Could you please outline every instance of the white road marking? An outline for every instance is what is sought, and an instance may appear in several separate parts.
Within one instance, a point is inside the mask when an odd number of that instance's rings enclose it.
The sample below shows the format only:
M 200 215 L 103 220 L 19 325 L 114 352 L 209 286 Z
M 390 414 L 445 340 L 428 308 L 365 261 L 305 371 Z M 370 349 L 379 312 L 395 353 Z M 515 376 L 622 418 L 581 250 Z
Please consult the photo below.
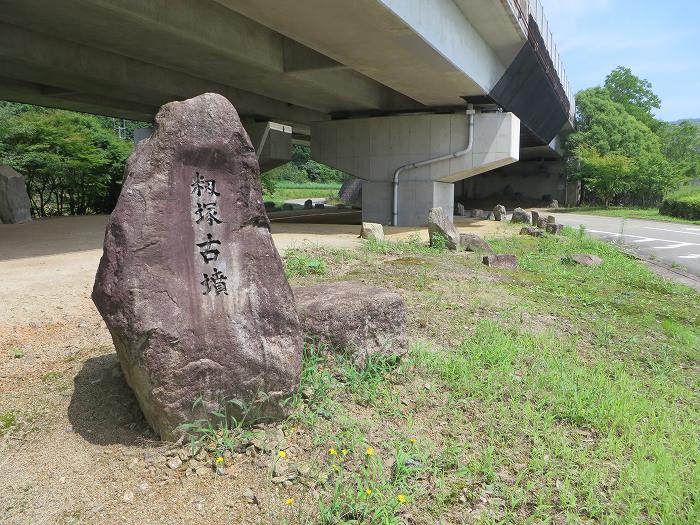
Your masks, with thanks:
M 682 255 L 678 256 L 678 258 L 687 259 L 700 259 L 700 254 L 690 254 L 688 255 Z
M 682 234 L 700 235 L 700 229 L 697 234 L 693 231 L 682 231 L 670 229 L 654 227 L 644 227 L 642 228 L 663 231 Z M 690 230 L 692 229 L 687 229 Z
M 590 229 L 589 232 L 618 237 L 633 237 L 637 239 L 630 242 L 651 242 L 649 241 L 671 243 L 670 245 L 654 247 L 651 247 L 652 250 L 663 249 L 670 249 L 681 248 L 689 246 L 700 246 L 700 243 L 681 242 L 674 240 L 661 239 L 653 238 L 631 234 L 626 234 L 602 231 L 598 230 Z
M 682 242 L 678 242 L 678 243 L 671 245 L 656 247 L 652 247 L 652 249 L 670 249 L 681 248 L 689 246 L 700 246 L 700 244 L 694 243 Z M 667 242 L 674 242 L 672 241 L 664 241 Z

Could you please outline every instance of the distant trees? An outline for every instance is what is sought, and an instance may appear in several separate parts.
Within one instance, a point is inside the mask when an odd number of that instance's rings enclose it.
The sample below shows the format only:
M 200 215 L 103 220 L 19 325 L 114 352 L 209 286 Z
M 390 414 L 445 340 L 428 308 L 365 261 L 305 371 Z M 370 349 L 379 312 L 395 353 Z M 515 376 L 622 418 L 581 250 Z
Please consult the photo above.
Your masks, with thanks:
M 25 175 L 34 216 L 98 213 L 109 213 L 114 206 L 120 190 L 125 162 L 133 147 L 132 142 L 118 137 L 106 122 L 95 116 L 71 112 L 5 102 L 0 104 L 0 162 L 8 164 Z
M 698 176 L 700 163 L 700 132 L 697 127 L 689 123 L 674 125 L 657 120 L 651 112 L 662 104 L 648 81 L 637 77 L 626 67 L 617 67 L 606 79 L 604 86 L 587 89 L 577 93 L 577 130 L 566 141 L 572 159 L 573 175 L 583 181 L 588 197 L 597 199 L 607 206 L 614 202 L 647 206 L 658 204 L 667 193 L 689 178 Z

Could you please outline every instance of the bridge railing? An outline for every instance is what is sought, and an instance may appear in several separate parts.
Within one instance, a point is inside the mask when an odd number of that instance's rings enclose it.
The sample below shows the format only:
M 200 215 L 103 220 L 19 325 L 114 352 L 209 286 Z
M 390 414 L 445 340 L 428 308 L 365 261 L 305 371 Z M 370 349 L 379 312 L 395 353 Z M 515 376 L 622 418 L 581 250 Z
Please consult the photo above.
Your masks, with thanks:
M 546 51 L 551 61 L 553 69 L 557 76 L 567 100 L 569 108 L 569 117 L 573 123 L 575 119 L 575 95 L 568 80 L 563 63 L 559 54 L 550 29 L 549 24 L 544 14 L 544 8 L 539 0 L 507 0 L 514 8 L 519 23 L 529 37 L 533 34 L 533 30 L 530 26 L 532 20 L 534 21 Z

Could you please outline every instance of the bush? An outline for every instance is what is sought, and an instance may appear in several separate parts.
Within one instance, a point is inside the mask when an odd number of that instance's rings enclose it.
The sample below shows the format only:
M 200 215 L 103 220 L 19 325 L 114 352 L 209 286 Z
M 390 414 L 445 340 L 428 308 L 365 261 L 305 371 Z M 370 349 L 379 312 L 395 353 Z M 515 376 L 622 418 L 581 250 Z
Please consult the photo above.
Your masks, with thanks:
M 678 191 L 666 197 L 663 202 L 660 209 L 660 213 L 663 214 L 686 219 L 700 219 L 700 187 L 689 187 Z

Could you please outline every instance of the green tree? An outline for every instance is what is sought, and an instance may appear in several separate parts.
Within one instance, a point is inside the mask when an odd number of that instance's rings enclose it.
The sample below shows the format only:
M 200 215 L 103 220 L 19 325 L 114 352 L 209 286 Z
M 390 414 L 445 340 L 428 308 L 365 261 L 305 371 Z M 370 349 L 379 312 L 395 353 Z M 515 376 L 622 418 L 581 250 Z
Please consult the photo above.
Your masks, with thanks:
M 25 175 L 34 215 L 102 213 L 111 211 L 119 191 L 125 161 L 132 149 L 132 143 L 118 138 L 111 130 L 105 128 L 97 117 L 73 112 L 31 107 L 16 107 L 10 111 L 6 105 L 2 108 L 10 116 L 0 121 L 0 159 Z
M 662 150 L 667 159 L 676 165 L 678 171 L 681 177 L 687 179 L 691 179 L 700 177 L 700 127 L 688 120 L 675 124 L 663 123 L 658 132 L 662 142 Z
M 612 200 L 629 190 L 633 184 L 631 176 L 631 160 L 625 156 L 615 153 L 600 155 L 596 150 L 583 146 L 578 153 L 580 164 L 580 175 L 588 191 L 600 199 L 605 207 L 609 206 Z
M 623 105 L 612 100 L 607 90 L 599 87 L 583 90 L 576 95 L 577 113 L 577 131 L 569 136 L 568 143 L 570 150 L 574 152 L 582 146 L 594 149 L 601 155 L 616 153 L 631 157 L 644 153 L 657 153 L 661 151 L 660 139 L 646 126 L 627 112 Z
M 657 122 L 652 113 L 652 109 L 660 109 L 662 100 L 653 92 L 651 83 L 647 80 L 635 76 L 629 68 L 622 66 L 617 66 L 606 78 L 604 86 L 613 101 L 622 105 L 627 112 L 652 129 L 656 128 Z

